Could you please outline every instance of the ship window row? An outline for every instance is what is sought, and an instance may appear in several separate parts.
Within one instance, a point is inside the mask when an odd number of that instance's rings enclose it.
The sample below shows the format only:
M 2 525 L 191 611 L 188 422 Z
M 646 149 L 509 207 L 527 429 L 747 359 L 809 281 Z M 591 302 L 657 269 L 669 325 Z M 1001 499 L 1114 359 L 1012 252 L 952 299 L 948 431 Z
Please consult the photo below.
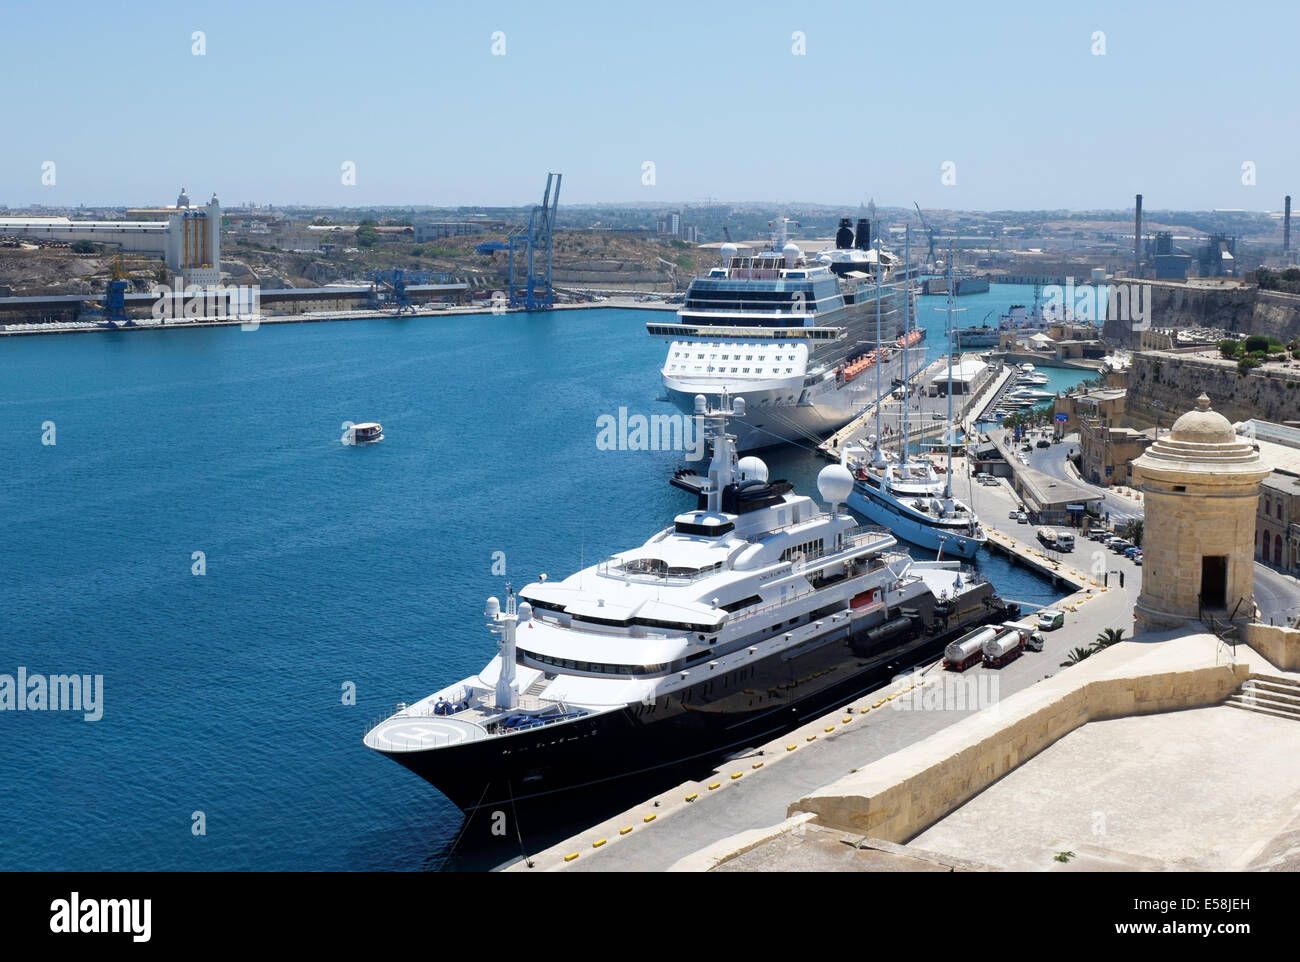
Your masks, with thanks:
M 796 361 L 796 355 L 789 355 L 785 356 L 778 354 L 772 360 L 779 362 L 783 360 Z M 690 359 L 690 352 L 674 351 L 671 357 Z M 743 360 L 752 361 L 756 358 L 750 354 L 743 355 L 737 354 L 733 359 L 737 361 Z M 722 354 L 720 359 L 724 361 L 733 360 L 730 354 Z M 709 360 L 719 360 L 719 356 L 715 353 L 711 353 L 707 356 Z M 705 353 L 698 353 L 695 358 L 703 361 L 706 357 Z M 758 359 L 761 361 L 766 359 L 761 353 Z
M 719 606 L 730 613 L 733 613 L 747 607 L 762 603 L 762 598 L 756 594 L 748 597 Z
M 660 664 L 634 665 L 591 662 L 548 656 L 520 649 L 520 654 L 539 664 L 558 668 L 602 674 L 625 676 L 637 674 L 659 674 L 667 671 L 671 665 L 666 663 Z
M 747 366 L 740 368 L 733 366 L 729 370 L 724 366 L 707 365 L 707 367 L 700 365 L 672 364 L 668 367 L 668 371 L 683 371 L 729 373 L 750 373 L 763 374 L 768 372 L 762 367 L 752 369 Z M 783 373 L 780 367 L 773 367 L 769 373 L 776 374 Z M 793 367 L 785 367 L 784 374 L 793 374 Z
M 643 618 L 612 619 L 593 616 L 583 616 L 571 615 L 572 621 L 575 625 L 582 624 L 591 624 L 621 628 L 628 628 L 635 626 L 666 629 L 666 630 L 699 633 L 710 633 L 719 630 L 716 626 Z M 566 613 L 566 608 L 562 605 L 542 603 L 521 596 L 521 600 L 526 600 L 531 604 L 536 615 L 548 614 L 554 617 Z M 701 573 L 720 568 L 722 563 L 702 569 L 699 569 Z
M 819 538 L 814 540 L 787 548 L 781 555 L 781 561 L 799 561 L 809 558 L 819 556 L 823 550 L 824 539 Z
M 769 337 L 783 339 L 792 338 L 833 340 L 842 336 L 839 328 L 792 329 L 787 325 L 788 317 L 758 317 L 744 319 L 743 328 L 732 327 L 732 319 L 702 315 L 692 315 L 688 321 L 661 325 L 647 323 L 647 332 L 653 336 L 690 337 L 712 337 L 717 336 L 711 329 L 724 328 L 728 337 L 765 338 L 769 336 L 764 329 L 771 328 L 775 329 Z

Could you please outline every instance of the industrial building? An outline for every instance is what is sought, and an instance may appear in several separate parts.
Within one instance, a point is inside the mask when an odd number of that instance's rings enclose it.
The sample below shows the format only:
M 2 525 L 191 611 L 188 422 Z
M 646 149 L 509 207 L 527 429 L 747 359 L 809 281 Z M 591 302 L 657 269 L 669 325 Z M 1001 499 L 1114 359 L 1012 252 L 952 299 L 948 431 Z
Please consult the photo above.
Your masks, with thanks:
M 82 221 L 61 217 L 28 217 L 0 218 L 0 235 L 71 243 L 85 241 L 114 246 L 124 252 L 155 254 L 163 259 L 167 267 L 185 285 L 212 286 L 220 283 L 220 238 L 221 208 L 216 194 L 206 205 L 193 206 L 183 187 L 174 207 L 135 210 L 138 216 L 152 218 L 126 221 Z

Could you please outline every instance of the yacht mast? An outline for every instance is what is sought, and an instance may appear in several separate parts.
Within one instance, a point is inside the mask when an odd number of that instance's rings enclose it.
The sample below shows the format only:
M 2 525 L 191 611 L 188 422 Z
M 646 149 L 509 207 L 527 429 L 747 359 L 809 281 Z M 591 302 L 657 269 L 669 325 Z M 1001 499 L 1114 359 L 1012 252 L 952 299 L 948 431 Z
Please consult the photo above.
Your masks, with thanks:
M 904 304 L 904 325 L 902 339 L 903 361 L 903 390 L 901 427 L 902 433 L 899 464 L 907 463 L 909 427 L 908 406 L 910 402 L 909 347 L 911 295 L 910 290 L 910 224 L 905 230 Z
M 947 419 L 949 435 L 947 439 L 947 467 L 945 483 L 945 499 L 952 499 L 952 447 L 956 434 L 952 410 L 953 378 L 953 316 L 954 284 L 951 245 L 948 253 L 947 274 L 947 333 L 948 365 L 947 396 Z
M 882 371 L 885 351 L 882 340 L 881 333 L 881 246 L 878 236 L 874 243 L 877 258 L 875 268 L 876 323 L 876 386 L 877 390 L 876 409 L 876 453 L 878 456 L 882 442 L 882 426 L 881 422 L 883 402 L 882 387 Z

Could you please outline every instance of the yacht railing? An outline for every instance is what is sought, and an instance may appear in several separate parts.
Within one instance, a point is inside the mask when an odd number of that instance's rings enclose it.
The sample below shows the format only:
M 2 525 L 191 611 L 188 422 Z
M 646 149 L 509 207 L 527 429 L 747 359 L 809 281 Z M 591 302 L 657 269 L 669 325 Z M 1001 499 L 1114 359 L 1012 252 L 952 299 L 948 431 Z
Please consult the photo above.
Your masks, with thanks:
M 687 573 L 673 573 L 671 568 L 666 568 L 661 572 L 653 569 L 639 570 L 629 570 L 624 563 L 608 559 L 597 566 L 597 574 L 632 581 L 664 585 L 686 585 L 715 574 L 723 568 L 723 562 Z

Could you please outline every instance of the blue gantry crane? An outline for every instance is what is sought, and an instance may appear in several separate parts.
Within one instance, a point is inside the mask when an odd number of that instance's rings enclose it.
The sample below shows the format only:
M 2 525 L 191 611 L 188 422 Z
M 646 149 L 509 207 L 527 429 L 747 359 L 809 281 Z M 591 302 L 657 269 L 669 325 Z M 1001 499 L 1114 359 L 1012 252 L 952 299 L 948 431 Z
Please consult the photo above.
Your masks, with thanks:
M 427 284 L 432 282 L 432 275 L 425 272 L 406 272 L 400 269 L 370 272 L 367 279 L 372 283 L 368 294 L 370 309 L 396 308 L 396 312 L 400 314 L 406 311 L 415 312 L 407 292 L 407 284 Z
M 553 253 L 553 232 L 557 209 L 562 175 L 558 173 L 548 173 L 542 205 L 531 208 L 527 229 L 520 227 L 506 237 L 506 241 L 497 241 L 476 245 L 476 252 L 490 256 L 499 251 L 507 252 L 507 287 L 508 307 L 523 307 L 529 311 L 550 309 L 554 302 L 552 279 Z M 517 258 L 522 260 L 523 264 L 517 264 Z

